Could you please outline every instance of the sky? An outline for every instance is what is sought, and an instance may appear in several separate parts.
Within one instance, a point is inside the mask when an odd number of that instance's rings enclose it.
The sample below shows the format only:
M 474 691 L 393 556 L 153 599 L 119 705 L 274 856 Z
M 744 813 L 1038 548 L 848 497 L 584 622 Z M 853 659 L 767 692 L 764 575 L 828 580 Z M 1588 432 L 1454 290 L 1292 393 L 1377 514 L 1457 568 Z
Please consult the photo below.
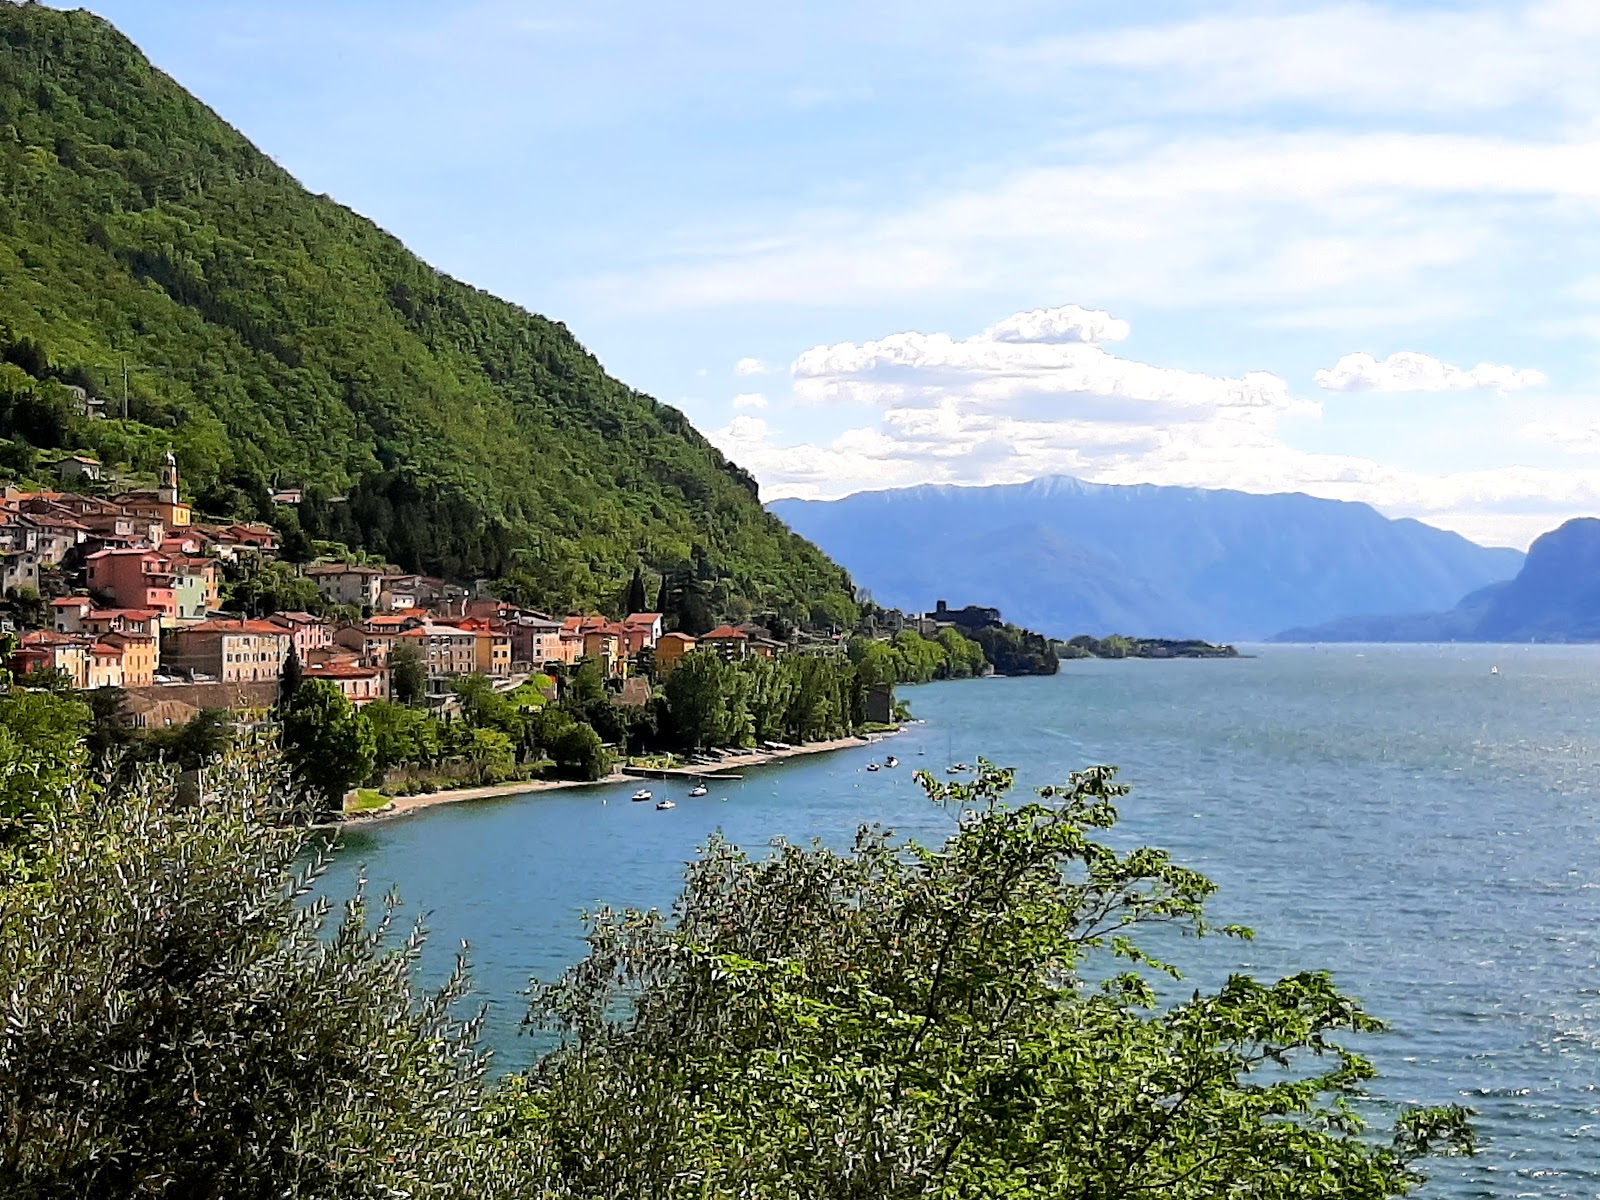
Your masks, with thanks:
M 986 0 L 643 3 L 639 0 L 90 0 L 165 69 L 302 181 L 380 223 L 441 270 L 565 323 L 614 375 L 683 410 L 711 440 L 759 479 L 766 500 L 927 483 L 992 484 L 1063 473 L 1094 481 L 1293 491 L 1365 502 L 1494 544 L 1522 546 L 1572 515 L 1600 515 L 1600 72 L 1600 2 L 1569 0 L 1479 4 Z

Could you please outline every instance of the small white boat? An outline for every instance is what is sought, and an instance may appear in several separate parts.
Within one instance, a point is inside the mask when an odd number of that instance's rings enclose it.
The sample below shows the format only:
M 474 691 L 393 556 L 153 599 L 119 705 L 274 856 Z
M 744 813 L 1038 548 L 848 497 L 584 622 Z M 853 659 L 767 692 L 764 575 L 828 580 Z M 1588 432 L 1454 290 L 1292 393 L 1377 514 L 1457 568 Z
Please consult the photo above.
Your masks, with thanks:
M 697 784 L 687 793 L 690 798 L 702 797 L 708 794 L 708 787 L 703 784 Z
M 892 769 L 898 767 L 899 761 L 896 757 L 891 755 L 886 758 L 884 765 L 885 766 Z
M 633 802 L 645 802 L 652 799 L 652 792 L 646 788 L 639 788 L 632 796 Z
M 870 772 L 876 772 L 880 770 L 880 765 L 874 762 L 867 765 L 866 770 Z
M 654 806 L 659 812 L 676 808 L 675 802 L 669 799 L 663 799 Z
M 1500 670 L 1498 665 L 1491 666 L 1491 675 L 1500 675 Z

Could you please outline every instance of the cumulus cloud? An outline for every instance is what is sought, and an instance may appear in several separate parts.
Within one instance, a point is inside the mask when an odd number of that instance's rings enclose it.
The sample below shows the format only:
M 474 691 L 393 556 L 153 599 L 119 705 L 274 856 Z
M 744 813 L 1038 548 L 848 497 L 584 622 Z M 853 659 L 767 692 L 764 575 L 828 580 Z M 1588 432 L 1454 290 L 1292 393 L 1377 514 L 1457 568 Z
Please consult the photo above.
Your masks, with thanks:
M 1502 394 L 1542 385 L 1548 380 L 1541 371 L 1484 363 L 1468 368 L 1454 366 L 1422 353 L 1401 350 L 1380 361 L 1366 353 L 1345 354 L 1332 368 L 1316 371 L 1314 382 L 1324 390 L 1351 392 L 1434 392 L 1493 389 Z
M 1106 313 L 1073 306 L 1014 314 L 974 336 L 958 339 L 946 333 L 904 332 L 865 342 L 813 347 L 800 355 L 792 366 L 795 399 L 803 403 L 859 403 L 894 410 L 951 406 L 1022 419 L 1138 421 L 1194 421 L 1222 407 L 1314 413 L 1315 406 L 1291 398 L 1285 381 L 1269 372 L 1252 372 L 1239 377 L 1221 377 L 1151 365 L 1114 355 L 1089 340 L 1126 338 L 1130 327 Z
M 1321 407 L 1294 398 L 1282 379 L 1267 373 L 1213 376 L 1117 357 L 1096 344 L 1047 340 L 1061 324 L 1021 313 L 970 337 L 914 332 L 808 349 L 794 361 L 792 395 L 771 400 L 772 422 L 742 415 L 709 435 L 714 444 L 762 480 L 764 495 L 831 498 L 855 491 L 924 483 L 995 484 L 1065 473 L 1101 483 L 1157 483 L 1266 492 L 1297 491 L 1329 498 L 1369 502 L 1394 515 L 1413 515 L 1495 544 L 1521 544 L 1575 512 L 1600 507 L 1600 470 L 1559 470 L 1516 465 L 1432 475 L 1355 455 L 1308 452 L 1286 440 L 1286 422 L 1318 418 Z M 1537 374 L 1501 368 L 1420 367 L 1397 355 L 1358 378 L 1457 388 L 1531 386 Z M 785 435 L 783 416 L 803 412 L 806 430 L 818 422 L 817 402 L 854 400 L 874 417 L 823 437 Z M 1600 449 L 1597 430 L 1553 424 L 1523 426 L 1523 436 L 1580 451 Z M 1039 341 L 1002 340 L 1028 329 Z
M 743 393 L 733 397 L 731 405 L 735 410 L 748 409 L 764 409 L 768 407 L 768 400 L 762 393 Z
M 757 375 L 772 372 L 775 368 L 758 358 L 754 357 L 744 357 L 735 362 L 734 373 L 742 376 Z
M 984 340 L 1005 343 L 1094 343 L 1123 340 L 1129 335 L 1130 327 L 1126 321 L 1113 318 L 1108 312 L 1086 309 L 1073 304 L 1049 309 L 1039 309 L 1015 314 L 990 327 L 981 335 Z

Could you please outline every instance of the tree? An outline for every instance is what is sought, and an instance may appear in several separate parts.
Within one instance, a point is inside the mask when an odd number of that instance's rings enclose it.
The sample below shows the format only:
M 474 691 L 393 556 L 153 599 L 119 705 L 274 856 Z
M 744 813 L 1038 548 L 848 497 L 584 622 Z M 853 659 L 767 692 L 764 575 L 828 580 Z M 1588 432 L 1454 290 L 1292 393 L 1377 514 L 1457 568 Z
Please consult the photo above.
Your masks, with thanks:
M 85 693 L 85 698 L 91 714 L 91 723 L 85 739 L 86 747 L 93 758 L 102 760 L 123 750 L 133 741 L 135 734 L 133 720 L 128 710 L 128 696 L 124 689 L 116 687 L 102 687 Z
M 83 1196 L 281 1198 L 405 1196 L 505 1200 L 541 1192 L 528 1167 L 493 1137 L 474 1025 L 452 1015 L 466 987 L 460 967 L 437 993 L 419 993 L 412 975 L 422 938 L 391 942 L 394 900 L 374 914 L 359 890 L 328 929 L 328 899 L 307 901 L 328 861 L 308 835 L 280 823 L 293 789 L 269 758 L 236 758 L 214 773 L 204 806 L 178 805 L 173 774 L 144 772 L 99 794 L 83 774 L 50 785 L 58 819 L 40 827 L 31 857 L 42 869 L 26 887 L 0 872 L 0 978 L 5 980 L 7 1020 L 0 1022 L 0 1195 L 37 1200 Z
M 421 650 L 413 643 L 404 641 L 396 643 L 389 655 L 390 691 L 395 700 L 403 704 L 414 705 L 422 702 L 426 694 L 427 684 L 427 671 Z
M 677 739 L 684 748 L 691 750 L 718 744 L 724 709 L 724 693 L 723 678 L 728 668 L 714 650 L 695 650 L 683 656 L 667 677 L 664 689 Z
M 1012 775 L 983 763 L 974 783 L 943 784 L 919 775 L 931 798 L 961 818 L 943 848 L 895 844 L 883 830 L 862 829 L 850 853 L 787 844 L 753 858 L 717 839 L 693 865 L 671 916 L 603 911 L 593 920 L 587 959 L 536 995 L 531 1019 L 560 1035 L 559 1046 L 511 1091 L 521 1110 L 509 1128 L 552 1165 L 549 1193 L 597 1196 L 893 1197 L 1123 1200 L 1128 1197 L 1378 1200 L 1407 1193 L 1421 1180 L 1415 1163 L 1430 1151 L 1472 1148 L 1463 1108 L 1405 1111 L 1389 1141 L 1365 1138 L 1348 1100 L 1374 1072 L 1344 1041 L 1381 1025 L 1317 971 L 1264 984 L 1237 974 L 1219 990 L 1160 1005 L 1153 981 L 1172 969 L 1145 955 L 1132 938 L 1160 926 L 1200 935 L 1211 883 L 1149 848 L 1122 855 L 1092 839 L 1115 821 L 1113 771 L 1096 767 L 1014 809 L 1004 803 Z
M 647 598 L 641 567 L 636 565 L 628 588 L 625 600 L 625 608 L 626 614 L 642 613 L 646 611 Z
M 303 682 L 303 670 L 297 650 L 292 641 L 280 675 L 278 701 L 280 707 L 285 707 L 292 703 L 293 699 Z
M 491 728 L 473 729 L 468 747 L 468 757 L 477 768 L 480 783 L 497 783 L 509 777 L 516 767 L 515 747 L 512 739 L 499 730 Z
M 430 764 L 438 758 L 440 751 L 438 721 L 430 714 L 422 710 L 384 700 L 374 700 L 363 708 L 362 714 L 374 736 L 375 771 L 382 772 L 394 766 Z
M 564 726 L 550 738 L 549 749 L 558 771 L 565 777 L 586 780 L 595 780 L 603 778 L 610 773 L 612 761 L 599 736 L 593 728 L 582 722 L 573 722 Z
M 333 682 L 312 679 L 302 685 L 282 716 L 282 733 L 285 758 L 309 792 L 320 802 L 322 813 L 335 814 L 342 810 L 345 793 L 371 776 L 375 763 L 374 735 L 364 719 Z

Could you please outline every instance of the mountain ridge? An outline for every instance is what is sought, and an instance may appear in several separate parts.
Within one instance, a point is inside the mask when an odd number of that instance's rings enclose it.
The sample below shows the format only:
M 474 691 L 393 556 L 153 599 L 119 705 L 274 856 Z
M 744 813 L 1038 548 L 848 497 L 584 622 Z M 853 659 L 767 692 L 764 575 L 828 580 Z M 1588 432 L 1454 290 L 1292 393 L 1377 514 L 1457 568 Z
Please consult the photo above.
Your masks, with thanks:
M 1472 592 L 1448 611 L 1351 618 L 1315 626 L 1286 629 L 1271 640 L 1282 642 L 1600 642 L 1600 518 L 1574 518 L 1535 540 L 1517 577 Z
M 1289 613 L 1318 613 L 1318 621 L 1403 607 L 1385 602 L 1397 597 L 1429 597 L 1436 607 L 1516 573 L 1524 557 L 1517 550 L 1480 547 L 1459 535 L 1410 519 L 1387 519 L 1369 505 L 1292 493 L 1258 494 L 1235 490 L 1093 483 L 1055 474 L 1022 483 L 984 486 L 931 485 L 860 492 L 836 501 L 774 500 L 767 506 L 841 562 L 879 603 L 916 610 L 942 598 L 994 604 L 1019 623 L 1060 636 L 1091 632 L 1236 641 L 1265 638 L 1300 621 L 1279 619 Z M 1015 552 L 1018 533 L 1041 552 L 1033 567 Z M 982 583 L 964 584 L 951 563 L 982 576 Z M 1005 546 L 995 544 L 1002 530 L 1013 531 Z

